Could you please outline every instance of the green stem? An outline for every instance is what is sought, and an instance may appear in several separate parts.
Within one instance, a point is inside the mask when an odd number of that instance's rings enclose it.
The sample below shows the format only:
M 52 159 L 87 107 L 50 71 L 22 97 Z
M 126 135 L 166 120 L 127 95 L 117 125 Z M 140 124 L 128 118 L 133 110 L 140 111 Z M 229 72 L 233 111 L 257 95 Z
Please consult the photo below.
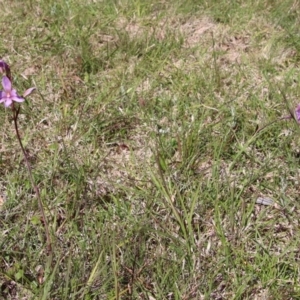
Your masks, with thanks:
M 44 209 L 39 190 L 34 180 L 32 173 L 32 169 L 27 155 L 22 143 L 18 128 L 18 123 L 17 121 L 19 113 L 20 108 L 16 109 L 13 102 L 12 106 L 14 125 L 17 137 L 25 159 L 26 165 L 32 185 L 35 191 L 37 199 L 38 199 L 38 204 L 40 211 L 42 215 L 45 232 L 46 236 L 47 250 L 47 254 L 51 255 L 52 257 L 52 244 L 50 236 L 49 228 Z

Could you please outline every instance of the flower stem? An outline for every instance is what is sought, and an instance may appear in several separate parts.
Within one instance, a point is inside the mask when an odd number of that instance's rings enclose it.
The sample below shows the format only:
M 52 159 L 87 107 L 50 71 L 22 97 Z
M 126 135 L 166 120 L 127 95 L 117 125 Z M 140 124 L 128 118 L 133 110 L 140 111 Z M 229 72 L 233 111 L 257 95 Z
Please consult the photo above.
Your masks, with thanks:
M 52 256 L 52 244 L 50 236 L 49 228 L 44 209 L 40 194 L 39 189 L 34 180 L 32 173 L 32 169 L 27 155 L 22 143 L 18 128 L 18 123 L 17 121 L 20 109 L 20 106 L 16 109 L 13 102 L 12 106 L 14 125 L 17 137 L 25 159 L 26 165 L 32 185 L 35 191 L 38 202 L 38 204 L 42 217 L 46 236 L 47 250 L 47 254 Z

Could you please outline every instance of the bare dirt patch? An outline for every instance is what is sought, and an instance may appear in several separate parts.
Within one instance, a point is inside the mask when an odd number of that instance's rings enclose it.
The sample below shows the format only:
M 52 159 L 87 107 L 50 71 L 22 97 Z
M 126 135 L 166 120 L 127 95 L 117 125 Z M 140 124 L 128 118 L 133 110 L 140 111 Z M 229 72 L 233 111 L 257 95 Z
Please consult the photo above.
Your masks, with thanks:
M 191 19 L 187 21 L 179 27 L 179 30 L 182 34 L 184 38 L 184 46 L 187 47 L 193 47 L 200 43 L 205 35 L 211 33 L 216 29 L 217 25 L 207 18 L 202 18 L 204 19 Z
M 154 19 L 149 19 L 149 23 L 146 27 L 137 20 L 133 20 L 135 19 L 129 21 L 123 18 L 120 18 L 116 23 L 116 28 L 119 30 L 125 30 L 125 31 L 131 39 L 143 37 L 141 36 L 146 35 L 154 35 L 154 37 L 158 40 L 162 40 L 166 37 L 167 33 L 168 28 L 169 30 L 170 24 L 174 21 L 171 19 L 167 19 L 159 21 L 158 21 Z
M 221 59 L 225 62 L 236 62 L 240 63 L 241 55 L 249 51 L 249 45 L 250 37 L 246 34 L 244 35 L 235 35 L 228 38 L 222 43 L 217 47 L 222 51 L 224 51 L 224 57 Z
M 246 32 L 245 34 L 233 35 L 229 33 L 229 28 L 224 25 L 215 23 L 208 18 L 203 18 L 201 19 L 191 19 L 182 24 L 179 29 L 184 38 L 184 47 L 195 47 L 199 45 L 203 45 L 203 47 L 208 48 L 215 50 L 224 52 L 223 60 L 227 62 L 234 62 L 239 61 L 242 54 L 248 51 L 249 47 L 249 43 L 250 37 Z

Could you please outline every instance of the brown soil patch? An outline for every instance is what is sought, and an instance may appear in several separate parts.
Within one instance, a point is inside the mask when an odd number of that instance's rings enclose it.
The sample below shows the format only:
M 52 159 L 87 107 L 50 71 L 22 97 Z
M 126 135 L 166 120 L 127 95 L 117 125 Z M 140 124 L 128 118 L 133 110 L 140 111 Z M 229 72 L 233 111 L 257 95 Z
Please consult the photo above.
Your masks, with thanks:
M 129 21 L 124 18 L 120 18 L 116 23 L 116 28 L 119 30 L 125 30 L 129 36 L 130 38 L 134 38 L 140 36 L 144 33 L 145 29 L 143 26 L 136 21 L 132 20 L 133 21 Z
M 208 47 L 212 49 L 224 52 L 224 56 L 222 60 L 226 62 L 235 62 L 240 60 L 242 53 L 248 52 L 250 39 L 248 34 L 238 35 L 230 35 L 228 27 L 224 25 L 215 23 L 208 18 L 204 18 L 202 19 L 191 19 L 186 22 L 180 26 L 180 31 L 184 38 L 184 47 L 194 47 L 205 43 L 204 47 L 207 48 Z
M 183 35 L 185 39 L 184 46 L 187 47 L 193 47 L 200 43 L 203 38 L 203 36 L 214 31 L 216 27 L 216 24 L 215 24 L 210 20 L 207 18 L 203 18 L 205 19 L 192 19 L 187 21 L 187 22 L 180 26 L 179 30 Z
M 245 34 L 246 35 L 238 35 L 232 36 L 228 38 L 222 43 L 217 47 L 221 50 L 225 52 L 223 59 L 226 62 L 240 62 L 241 54 L 249 52 L 250 37 L 249 36 Z

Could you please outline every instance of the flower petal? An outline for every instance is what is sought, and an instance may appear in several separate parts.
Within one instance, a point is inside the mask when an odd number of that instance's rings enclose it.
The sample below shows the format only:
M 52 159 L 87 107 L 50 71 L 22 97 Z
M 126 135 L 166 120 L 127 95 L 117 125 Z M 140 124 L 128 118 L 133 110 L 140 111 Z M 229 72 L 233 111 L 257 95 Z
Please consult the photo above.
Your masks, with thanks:
M 17 96 L 16 96 L 9 98 L 16 102 L 21 102 L 25 101 L 25 99 L 21 97 Z
M 7 76 L 4 76 L 2 79 L 2 85 L 5 91 L 11 91 L 11 82 Z
M 24 98 L 31 94 L 36 88 L 34 87 L 32 87 L 28 89 L 23 93 L 23 96 Z
M 11 89 L 8 94 L 9 94 L 9 97 L 13 97 L 18 96 L 17 91 L 15 89 Z
M 0 98 L 3 99 L 4 99 L 4 102 L 7 98 L 7 93 L 5 91 L 1 91 L 1 97 Z
M 7 98 L 4 102 L 5 107 L 7 107 L 11 105 L 12 104 L 12 100 L 8 98 L 8 100 Z

